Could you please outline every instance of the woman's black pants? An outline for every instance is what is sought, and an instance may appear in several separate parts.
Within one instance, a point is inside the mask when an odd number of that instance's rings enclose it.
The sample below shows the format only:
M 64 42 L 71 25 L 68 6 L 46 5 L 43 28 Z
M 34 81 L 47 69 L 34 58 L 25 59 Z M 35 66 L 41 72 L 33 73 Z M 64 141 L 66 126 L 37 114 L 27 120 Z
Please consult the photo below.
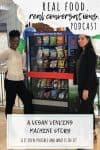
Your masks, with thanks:
M 17 95 L 18 95 L 22 101 L 24 106 L 24 114 L 32 114 L 33 110 L 32 112 L 32 96 L 31 94 L 27 89 L 24 83 L 24 81 L 13 81 L 6 79 L 5 78 L 5 82 L 6 98 L 6 105 L 5 112 L 6 116 L 8 114 L 12 114 L 13 107 L 15 103 L 16 94 Z
M 93 129 L 95 129 L 95 121 L 94 108 L 94 99 L 96 95 L 97 89 L 98 88 L 93 88 L 95 89 L 90 89 L 89 92 L 89 96 L 87 100 L 83 100 L 82 95 L 83 90 L 80 90 L 79 88 L 79 92 L 80 104 L 79 113 L 82 114 L 93 114 L 93 119 L 94 117 L 93 122 Z

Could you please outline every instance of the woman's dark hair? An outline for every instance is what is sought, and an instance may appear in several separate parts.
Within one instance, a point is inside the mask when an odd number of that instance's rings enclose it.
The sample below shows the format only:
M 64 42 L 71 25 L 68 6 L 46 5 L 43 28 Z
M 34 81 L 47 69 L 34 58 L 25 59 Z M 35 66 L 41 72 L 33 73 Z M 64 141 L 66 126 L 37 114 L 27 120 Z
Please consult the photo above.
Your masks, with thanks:
M 11 30 L 9 33 L 9 38 L 12 39 L 10 38 L 20 37 L 20 32 L 17 30 Z
M 94 50 L 91 40 L 92 39 L 88 36 L 85 36 L 89 41 L 87 45 L 85 46 L 92 49 L 93 50 Z
M 84 35 L 89 41 L 87 45 L 86 44 L 85 48 L 90 50 L 94 52 L 95 56 L 96 54 L 94 48 L 92 44 L 90 36 Z M 80 55 L 83 49 L 83 48 L 80 47 L 78 43 L 78 51 L 79 55 Z M 79 36 L 79 35 L 78 34 L 78 36 Z

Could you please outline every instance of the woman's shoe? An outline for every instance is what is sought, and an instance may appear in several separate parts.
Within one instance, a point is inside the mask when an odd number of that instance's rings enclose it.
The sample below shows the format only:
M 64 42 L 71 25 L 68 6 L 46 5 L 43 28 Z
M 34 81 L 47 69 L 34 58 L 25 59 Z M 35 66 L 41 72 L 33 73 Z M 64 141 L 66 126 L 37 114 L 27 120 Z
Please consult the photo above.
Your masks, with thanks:
M 94 132 L 93 134 L 94 142 L 98 141 L 97 140 L 97 135 L 95 131 Z

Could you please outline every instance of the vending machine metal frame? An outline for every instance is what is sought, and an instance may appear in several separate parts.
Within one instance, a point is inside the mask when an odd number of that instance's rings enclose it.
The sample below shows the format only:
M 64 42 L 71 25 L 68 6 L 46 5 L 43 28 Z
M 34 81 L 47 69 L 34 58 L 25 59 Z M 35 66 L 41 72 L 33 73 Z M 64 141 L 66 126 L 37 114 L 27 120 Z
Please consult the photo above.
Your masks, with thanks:
M 30 55 L 29 57 L 30 49 L 30 43 L 29 38 L 32 36 L 41 35 L 39 36 L 47 34 L 50 35 L 52 35 L 52 33 L 55 35 L 63 35 L 67 34 L 68 36 L 72 36 L 74 35 L 70 32 L 64 31 L 65 32 L 59 31 L 54 31 L 52 32 L 46 32 L 48 33 L 40 32 L 41 33 L 37 32 L 28 32 L 26 33 L 27 39 L 26 37 L 27 53 L 27 62 L 28 82 L 27 84 L 29 89 L 32 90 L 31 87 L 32 89 L 31 82 L 32 78 L 36 78 L 41 79 L 39 78 L 46 79 L 56 79 L 60 80 L 58 79 L 69 80 L 73 80 L 73 72 L 63 72 L 65 73 L 59 72 L 52 72 L 38 71 L 40 72 L 36 71 L 32 71 L 30 67 L 31 63 L 30 65 Z M 69 105 L 68 107 L 68 101 L 63 101 L 49 100 L 33 99 L 33 108 L 36 113 L 42 113 L 40 112 L 45 113 L 68 113 L 69 107 L 68 109 Z M 69 55 L 70 57 L 70 54 L 68 51 Z

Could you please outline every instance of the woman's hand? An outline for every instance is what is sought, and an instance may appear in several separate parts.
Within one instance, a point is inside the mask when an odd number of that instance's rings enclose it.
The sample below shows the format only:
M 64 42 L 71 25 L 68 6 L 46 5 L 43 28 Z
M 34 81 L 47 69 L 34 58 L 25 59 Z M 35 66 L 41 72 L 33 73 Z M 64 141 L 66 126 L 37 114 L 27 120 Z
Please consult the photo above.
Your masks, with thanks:
M 89 91 L 87 90 L 83 90 L 82 95 L 83 100 L 87 100 L 89 96 Z

